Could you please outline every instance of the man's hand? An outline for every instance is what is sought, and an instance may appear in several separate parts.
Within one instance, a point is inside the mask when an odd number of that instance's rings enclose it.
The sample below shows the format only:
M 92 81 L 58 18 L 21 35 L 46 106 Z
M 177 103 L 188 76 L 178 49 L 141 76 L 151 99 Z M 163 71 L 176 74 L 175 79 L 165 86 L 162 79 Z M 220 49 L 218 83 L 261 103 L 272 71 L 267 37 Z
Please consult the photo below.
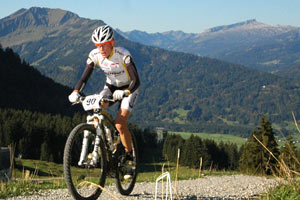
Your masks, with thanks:
M 81 95 L 77 92 L 79 91 L 73 91 L 68 97 L 69 101 L 72 103 L 77 102 L 80 96 Z
M 125 91 L 121 90 L 116 90 L 113 94 L 113 99 L 115 100 L 119 100 L 123 99 L 123 97 L 125 93 Z

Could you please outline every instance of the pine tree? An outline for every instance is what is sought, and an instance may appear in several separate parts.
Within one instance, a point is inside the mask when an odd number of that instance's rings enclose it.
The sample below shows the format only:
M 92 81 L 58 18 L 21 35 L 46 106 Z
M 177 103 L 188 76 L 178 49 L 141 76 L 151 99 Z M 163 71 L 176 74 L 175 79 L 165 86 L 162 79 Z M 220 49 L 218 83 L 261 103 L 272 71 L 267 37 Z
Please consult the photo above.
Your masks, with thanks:
M 194 143 L 194 135 L 192 134 L 185 142 L 183 146 L 183 149 L 181 149 L 181 153 L 180 162 L 182 164 L 190 167 L 194 167 L 194 162 L 193 157 L 194 157 L 193 155 L 195 152 L 196 151 Z
M 204 141 L 199 137 L 196 137 L 196 140 L 195 140 L 197 152 L 196 167 L 197 169 L 200 165 L 200 158 L 202 158 L 202 168 L 207 168 L 211 162 L 211 155 L 209 155 L 208 150 L 206 146 Z
M 243 147 L 243 151 L 239 163 L 240 170 L 248 173 L 261 174 L 265 174 L 269 175 L 270 174 L 275 173 L 278 166 L 278 164 L 275 158 L 278 158 L 279 154 L 278 144 L 277 144 L 271 124 L 265 117 L 262 117 L 261 122 L 259 128 L 254 130 L 246 143 Z M 272 152 L 273 156 L 268 152 Z
M 233 143 L 228 143 L 230 144 L 225 144 L 225 150 L 227 153 L 228 159 L 226 169 L 233 170 L 237 169 L 238 165 L 239 157 L 239 153 L 237 145 Z
M 164 143 L 163 148 L 163 152 L 164 158 L 168 160 L 168 161 L 175 162 L 177 161 L 177 155 L 178 149 L 181 149 L 181 153 L 182 152 L 185 140 L 180 136 L 178 135 L 167 135 L 167 136 Z
M 189 138 L 189 139 L 185 141 L 183 147 L 180 159 L 181 163 L 187 166 L 194 168 L 198 168 L 199 166 L 200 154 L 199 150 L 200 150 L 199 146 L 201 145 L 201 141 L 199 137 L 196 137 L 192 134 Z
M 40 160 L 45 161 L 49 161 L 49 156 L 48 145 L 45 141 L 41 146 L 41 149 Z M 52 159 L 53 161 L 53 156 Z
M 222 140 L 218 145 L 218 152 L 219 150 L 218 156 L 219 154 L 217 162 L 218 164 L 218 168 L 221 169 L 225 169 L 227 168 L 229 164 L 228 163 L 229 159 L 227 150 L 227 146 Z
M 270 174 L 275 173 L 279 163 L 278 162 L 275 158 L 276 158 L 278 158 L 280 154 L 278 144 L 275 138 L 275 133 L 274 133 L 270 122 L 263 117 L 261 121 L 261 124 L 262 140 L 263 138 L 262 142 L 267 149 L 274 155 L 272 156 L 264 147 L 264 163 L 266 168 L 265 171 L 266 174 Z M 274 158 L 273 156 L 275 156 L 276 157 Z
M 218 160 L 218 155 L 219 157 L 218 153 L 219 153 L 217 145 L 215 141 L 210 139 L 206 139 L 204 142 L 205 146 L 207 150 L 208 155 L 210 156 L 208 162 L 207 160 L 209 167 L 217 167 L 218 163 L 217 164 Z

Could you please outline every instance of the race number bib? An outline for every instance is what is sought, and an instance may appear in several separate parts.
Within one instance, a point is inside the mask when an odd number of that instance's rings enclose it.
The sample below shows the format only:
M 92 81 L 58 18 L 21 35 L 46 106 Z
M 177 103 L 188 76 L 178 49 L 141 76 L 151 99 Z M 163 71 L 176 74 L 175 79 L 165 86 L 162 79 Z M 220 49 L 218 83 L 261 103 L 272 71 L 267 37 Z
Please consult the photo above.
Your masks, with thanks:
M 96 109 L 100 108 L 100 101 L 102 97 L 99 95 L 89 95 L 91 96 L 87 96 L 82 103 L 84 110 L 86 111 L 94 109 Z

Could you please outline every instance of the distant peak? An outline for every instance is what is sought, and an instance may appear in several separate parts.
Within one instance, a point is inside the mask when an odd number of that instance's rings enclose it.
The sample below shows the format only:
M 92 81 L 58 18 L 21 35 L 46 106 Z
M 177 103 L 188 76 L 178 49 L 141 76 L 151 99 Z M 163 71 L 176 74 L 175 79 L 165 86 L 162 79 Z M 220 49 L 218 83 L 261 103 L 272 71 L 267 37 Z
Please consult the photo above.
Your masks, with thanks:
M 256 23 L 257 22 L 256 19 L 249 19 L 251 20 L 246 20 L 246 21 L 239 23 L 242 24 L 247 24 Z
M 22 8 L 11 15 L 5 18 L 6 22 L 8 20 L 12 20 L 20 23 L 19 25 L 23 27 L 32 26 L 41 26 L 39 25 L 45 26 L 61 24 L 65 23 L 72 18 L 75 19 L 79 18 L 79 16 L 71 12 L 59 9 L 55 9 L 36 7 L 32 7 L 28 9 L 26 9 Z
M 30 12 L 36 12 L 41 11 L 50 10 L 48 8 L 36 7 L 32 7 L 28 9 Z
M 7 31 L 2 31 L 0 32 L 0 36 L 3 36 L 11 33 L 18 29 L 22 29 L 30 27 L 49 27 L 47 26 L 54 27 L 66 24 L 71 24 L 78 20 L 80 17 L 77 15 L 71 12 L 59 9 L 55 9 L 35 7 L 30 7 L 32 8 L 26 9 L 23 8 L 6 17 L 2 19 L 0 19 L 0 24 L 2 24 L 2 30 L 6 30 Z
M 220 31 L 231 30 L 237 28 L 244 27 L 248 27 L 246 26 L 253 28 L 260 26 L 267 26 L 264 24 L 256 21 L 256 19 L 249 19 L 251 20 L 242 21 L 244 22 L 239 22 L 234 24 L 228 25 L 219 26 L 211 28 L 206 30 L 205 32 L 216 32 Z
M 180 34 L 185 33 L 183 31 L 179 30 L 171 30 L 169 31 L 163 32 L 163 34 Z
M 18 10 L 11 15 L 18 15 L 26 11 L 28 9 L 22 8 Z

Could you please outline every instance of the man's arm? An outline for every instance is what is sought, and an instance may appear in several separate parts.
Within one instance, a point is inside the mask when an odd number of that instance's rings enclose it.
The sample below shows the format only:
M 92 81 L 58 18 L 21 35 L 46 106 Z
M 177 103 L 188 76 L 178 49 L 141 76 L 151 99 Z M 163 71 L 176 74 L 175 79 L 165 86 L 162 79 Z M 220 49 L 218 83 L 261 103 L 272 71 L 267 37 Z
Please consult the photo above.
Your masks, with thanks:
M 131 57 L 132 56 L 127 56 L 124 60 L 124 62 L 127 68 L 131 81 L 128 87 L 128 89 L 124 90 L 129 92 L 129 94 L 132 93 L 139 87 L 140 83 L 140 82 L 137 70 L 135 65 Z
M 80 79 L 76 85 L 74 91 L 81 92 L 84 88 L 93 71 L 94 67 L 94 63 L 93 62 L 91 63 L 86 65 L 86 67 Z

